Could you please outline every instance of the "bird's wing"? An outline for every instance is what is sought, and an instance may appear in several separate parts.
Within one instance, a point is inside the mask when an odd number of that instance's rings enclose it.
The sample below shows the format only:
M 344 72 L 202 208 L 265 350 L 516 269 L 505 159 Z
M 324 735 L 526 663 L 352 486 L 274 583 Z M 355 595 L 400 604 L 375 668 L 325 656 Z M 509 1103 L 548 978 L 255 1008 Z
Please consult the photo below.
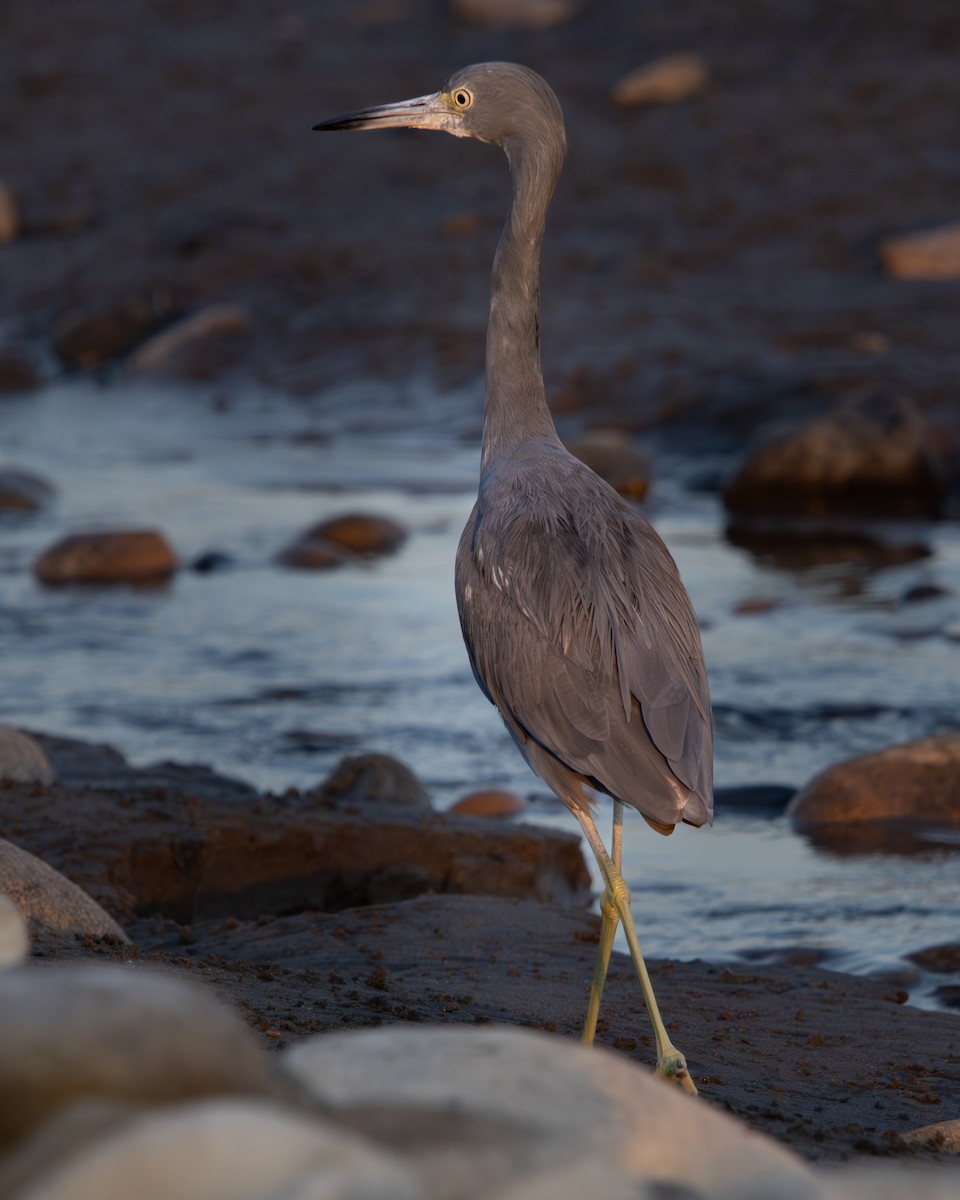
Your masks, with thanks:
M 562 763 L 650 816 L 676 821 L 677 797 L 692 793 L 691 815 L 708 820 L 712 809 L 712 733 L 708 689 L 697 622 L 671 556 L 651 527 L 618 499 L 606 508 L 591 521 L 591 505 L 551 505 L 518 514 L 485 530 L 482 508 L 475 511 L 458 552 L 458 605 L 471 663 L 482 688 L 507 719 Z M 650 794 L 660 789 L 662 804 Z

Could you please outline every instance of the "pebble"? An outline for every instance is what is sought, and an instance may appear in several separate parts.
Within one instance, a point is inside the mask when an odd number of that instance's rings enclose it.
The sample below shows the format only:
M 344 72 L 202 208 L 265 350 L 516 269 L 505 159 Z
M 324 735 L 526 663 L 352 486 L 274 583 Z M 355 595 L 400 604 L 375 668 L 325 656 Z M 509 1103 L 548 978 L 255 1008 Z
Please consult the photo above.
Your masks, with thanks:
M 615 86 L 612 93 L 613 102 L 620 107 L 632 107 L 650 104 L 665 104 L 679 102 L 702 92 L 709 85 L 709 69 L 701 56 L 693 53 L 678 53 L 658 59 L 640 67 L 621 79 Z
M 324 1035 L 309 1039 L 281 1052 L 281 1066 L 316 1099 L 332 1118 L 340 1111 L 358 1122 L 375 1118 L 382 1128 L 389 1113 L 392 1145 L 410 1154 L 430 1196 L 490 1197 L 546 1171 L 582 1170 L 588 1162 L 635 1181 L 670 1180 L 676 1196 L 700 1187 L 711 1195 L 769 1195 L 782 1200 L 814 1194 L 808 1169 L 788 1151 L 704 1102 L 667 1085 L 628 1059 L 600 1047 L 586 1047 L 567 1039 L 512 1027 L 399 1026 Z
M 960 277 L 960 220 L 943 226 L 909 234 L 886 238 L 880 243 L 880 257 L 885 270 L 889 275 L 902 280 L 933 280 L 954 279 Z
M 53 487 L 40 477 L 14 468 L 0 468 L 0 510 L 34 511 L 49 503 L 55 493 Z
M 635 447 L 631 439 L 621 431 L 597 429 L 589 432 L 582 438 L 567 445 L 570 452 L 624 496 L 638 500 L 645 496 L 649 488 L 650 464 L 646 455 Z
M 12 843 L 0 838 L 0 890 L 14 902 L 27 922 L 31 935 L 35 938 L 45 933 L 100 938 L 122 943 L 129 942 L 125 932 L 107 912 L 79 887 L 41 859 Z
M 11 186 L 0 180 L 0 245 L 12 242 L 19 236 L 21 225 L 20 206 L 16 195 Z
M 270 1065 L 243 1021 L 209 991 L 167 972 L 99 963 L 47 963 L 42 966 L 30 962 L 0 970 L 0 1010 L 3 1014 L 4 1035 L 0 1042 L 0 1146 L 9 1145 L 39 1125 L 65 1102 L 82 1095 L 134 1102 L 166 1102 L 209 1094 L 262 1093 L 272 1088 Z
M 412 1173 L 398 1160 L 362 1138 L 306 1112 L 260 1100 L 210 1099 L 144 1112 L 116 1111 L 98 1122 L 81 1113 L 91 1132 L 79 1138 L 69 1116 L 46 1139 L 45 1156 L 25 1148 L 22 1162 L 7 1163 L 0 1171 L 14 1182 L 2 1191 L 10 1200 L 119 1200 L 122 1196 L 144 1200 L 326 1200 L 418 1200 Z
M 928 451 L 926 429 L 914 407 L 901 398 L 872 395 L 847 404 L 792 431 L 771 438 L 752 452 L 723 492 L 727 510 L 740 517 L 783 517 L 787 516 L 936 517 L 942 514 L 946 496 L 943 481 Z
M 341 804 L 372 803 L 429 811 L 432 807 L 429 794 L 414 773 L 406 765 L 390 756 L 381 754 L 367 754 L 342 758 L 320 789 L 323 797 Z
M 941 822 L 960 826 L 960 732 L 952 732 L 890 747 L 831 766 L 808 783 L 790 803 L 787 812 L 795 827 L 802 831 L 824 825 L 850 825 L 873 822 L 907 821 L 914 825 L 924 822 Z
M 145 341 L 129 359 L 129 369 L 135 373 L 168 376 L 173 375 L 204 376 L 219 364 L 218 355 L 223 351 L 228 340 L 250 335 L 255 328 L 249 312 L 239 305 L 224 303 L 209 306 L 179 321 Z
M 14 782 L 39 784 L 46 787 L 56 782 L 56 774 L 47 756 L 37 741 L 27 733 L 7 726 L 0 726 L 0 780 L 8 780 Z
M 73 534 L 61 539 L 41 555 L 34 564 L 34 573 L 41 582 L 50 585 L 81 583 L 161 583 L 178 569 L 176 556 L 164 535 L 154 530 L 121 530 Z
M 449 812 L 461 815 L 472 815 L 493 818 L 502 818 L 514 816 L 524 811 L 527 806 L 524 799 L 512 791 L 496 789 L 485 789 L 469 793 L 460 798 L 450 807 Z
M 452 0 L 452 10 L 458 19 L 470 24 L 527 31 L 540 31 L 568 21 L 576 15 L 580 7 L 579 0 Z

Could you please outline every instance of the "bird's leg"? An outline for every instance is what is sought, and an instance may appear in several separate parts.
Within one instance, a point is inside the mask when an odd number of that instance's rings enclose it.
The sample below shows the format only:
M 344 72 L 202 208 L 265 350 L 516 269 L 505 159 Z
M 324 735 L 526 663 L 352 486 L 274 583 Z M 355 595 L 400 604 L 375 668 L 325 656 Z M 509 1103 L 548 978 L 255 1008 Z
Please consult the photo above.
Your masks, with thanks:
M 589 812 L 579 807 L 574 812 L 593 851 L 605 883 L 605 895 L 624 924 L 624 929 L 647 1009 L 654 1028 L 657 1046 L 657 1073 L 678 1084 L 688 1092 L 696 1093 L 696 1088 L 690 1076 L 684 1056 L 673 1046 L 661 1017 L 652 986 L 640 948 L 630 908 L 630 894 L 621 874 L 609 856 Z
M 581 1041 L 588 1045 L 593 1043 L 608 966 L 619 918 L 617 911 L 605 889 L 600 898 L 601 922 L 600 938 Z M 623 813 L 623 802 L 614 799 L 613 806 L 613 825 L 611 845 L 611 859 L 618 873 L 621 869 Z

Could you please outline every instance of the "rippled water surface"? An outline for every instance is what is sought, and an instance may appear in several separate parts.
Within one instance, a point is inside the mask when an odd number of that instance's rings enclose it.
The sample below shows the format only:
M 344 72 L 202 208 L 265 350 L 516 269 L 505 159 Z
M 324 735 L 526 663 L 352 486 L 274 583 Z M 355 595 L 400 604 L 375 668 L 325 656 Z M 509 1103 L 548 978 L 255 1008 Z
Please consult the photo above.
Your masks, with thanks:
M 45 731 L 112 742 L 137 763 L 163 758 L 203 762 L 271 789 L 315 784 L 343 753 L 379 750 L 402 758 L 422 777 L 440 808 L 477 786 L 505 786 L 536 797 L 543 793 L 473 681 L 460 636 L 452 590 L 453 550 L 475 495 L 480 394 L 431 395 L 427 389 L 360 387 L 304 402 L 264 395 L 243 397 L 115 381 L 108 386 L 66 385 L 0 405 L 0 448 L 7 463 L 34 470 L 58 484 L 59 500 L 48 512 L 0 524 L 0 720 Z M 935 551 L 929 559 L 872 573 L 848 564 L 797 572 L 766 566 L 725 542 L 719 500 L 684 486 L 697 465 L 661 458 L 647 512 L 672 548 L 701 619 L 717 718 L 717 786 L 774 783 L 798 786 L 837 759 L 960 724 L 960 535 L 950 522 L 911 531 Z M 783 818 L 721 811 L 713 827 L 661 839 L 628 815 L 624 862 L 645 949 L 654 954 L 715 958 L 807 946 L 828 952 L 827 965 L 866 972 L 901 966 L 904 953 L 958 936 L 959 849 L 940 844 L 910 855 L 837 855 L 795 836 Z M 64 533 L 92 526 L 144 525 L 163 528 L 186 564 L 210 550 L 231 556 L 232 567 L 204 574 L 186 569 L 162 590 L 43 590 L 28 570 L 36 554 Z M 393 516 L 412 530 L 400 554 L 369 565 L 318 574 L 281 570 L 272 557 L 294 535 L 318 519 L 357 508 Z M 945 595 L 922 603 L 902 603 L 908 587 L 939 584 Z M 571 820 L 540 799 L 531 818 L 569 827 Z M 919 980 L 912 998 L 928 1004 L 933 981 Z

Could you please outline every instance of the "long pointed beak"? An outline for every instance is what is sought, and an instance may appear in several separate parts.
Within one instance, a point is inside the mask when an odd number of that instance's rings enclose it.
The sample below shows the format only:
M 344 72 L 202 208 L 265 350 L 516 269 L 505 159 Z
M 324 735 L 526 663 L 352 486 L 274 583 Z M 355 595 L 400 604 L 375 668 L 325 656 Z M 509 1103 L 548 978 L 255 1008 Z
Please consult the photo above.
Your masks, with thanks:
M 440 92 L 404 101 L 360 110 L 317 123 L 312 128 L 316 131 L 378 129 L 396 127 L 434 129 L 449 129 L 451 123 L 456 119 L 447 104 L 441 101 Z

